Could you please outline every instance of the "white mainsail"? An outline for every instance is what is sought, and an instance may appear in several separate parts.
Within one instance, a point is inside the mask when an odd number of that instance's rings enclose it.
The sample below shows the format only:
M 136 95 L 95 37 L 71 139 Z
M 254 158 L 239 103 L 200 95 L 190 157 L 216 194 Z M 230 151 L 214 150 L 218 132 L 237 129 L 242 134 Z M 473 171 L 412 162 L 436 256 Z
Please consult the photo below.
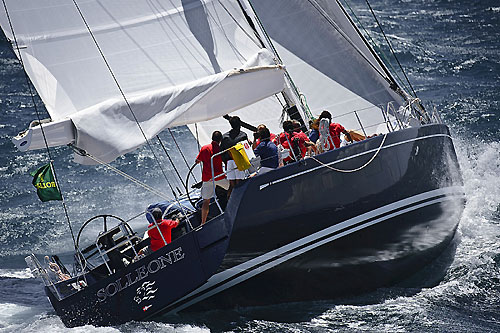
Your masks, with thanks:
M 16 53 L 23 61 L 26 70 L 49 112 L 52 122 L 44 127 L 51 133 L 57 133 L 58 137 L 48 137 L 50 145 L 76 142 L 76 146 L 107 162 L 137 147 L 145 141 L 141 129 L 149 140 L 164 128 L 211 119 L 236 110 L 283 90 L 283 69 L 275 63 L 268 51 L 262 49 L 248 25 L 238 4 L 228 0 L 137 0 L 77 1 L 78 7 L 70 0 L 6 0 L 7 12 L 0 10 L 0 25 L 11 42 L 16 37 L 19 47 Z M 30 134 L 34 138 L 39 132 L 39 126 L 34 126 Z M 38 148 L 40 140 L 30 148 Z M 134 118 L 142 125 L 139 129 Z M 113 77 L 120 84 L 121 92 Z M 128 106 L 121 93 L 127 98 Z M 14 33 L 10 28 L 11 21 Z

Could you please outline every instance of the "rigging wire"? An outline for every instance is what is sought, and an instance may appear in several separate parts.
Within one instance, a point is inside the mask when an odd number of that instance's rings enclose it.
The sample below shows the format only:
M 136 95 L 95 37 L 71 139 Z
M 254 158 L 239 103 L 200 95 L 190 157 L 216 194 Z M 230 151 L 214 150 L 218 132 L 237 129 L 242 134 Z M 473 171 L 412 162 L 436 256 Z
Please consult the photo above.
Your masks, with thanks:
M 120 175 L 136 184 L 153 193 L 167 200 L 171 200 L 168 196 L 161 192 L 144 183 L 122 171 L 101 160 L 82 149 L 70 144 L 69 146 L 79 155 L 88 157 L 92 159 L 98 163 L 103 165 Z M 175 200 L 179 206 L 182 213 L 186 218 L 189 224 L 191 224 L 188 214 L 186 209 L 181 203 L 169 182 L 168 182 L 173 193 L 175 197 Z
M 201 150 L 201 146 L 199 140 L 198 128 L 197 123 L 193 124 L 195 125 L 196 138 L 198 149 L 198 151 Z
M 67 145 L 76 153 L 82 156 L 87 157 L 93 160 L 99 164 L 104 166 L 108 168 L 119 175 L 129 180 L 137 185 L 154 194 L 167 200 L 171 199 L 170 197 L 162 192 L 131 176 L 126 173 L 107 163 L 101 160 L 82 149 L 75 146 L 71 144 Z
M 196 140 L 198 148 L 198 151 L 202 150 L 201 149 L 201 145 L 200 145 L 198 129 L 197 123 L 194 124 L 195 128 L 196 136 Z M 189 175 L 190 172 L 188 170 L 188 177 L 186 180 L 186 188 L 188 187 Z M 202 167 L 201 163 L 197 163 L 200 165 L 200 173 L 202 173 Z M 197 178 L 194 176 L 194 173 L 190 173 L 193 175 L 193 179 L 194 178 L 196 183 L 199 182 L 195 179 Z
M 283 62 L 279 54 L 274 46 L 270 37 L 267 33 L 260 19 L 256 13 L 255 9 L 250 1 L 248 1 L 248 5 L 249 5 L 253 13 L 257 23 L 266 40 L 268 45 L 278 61 L 283 65 Z M 298 88 L 295 84 L 285 67 L 285 75 L 293 90 L 300 103 L 300 92 Z M 248 15 L 239 1 L 238 2 L 240 6 L 241 10 L 247 19 L 249 19 Z M 309 121 L 313 116 L 307 113 L 307 109 L 302 106 L 305 116 L 310 118 Z M 288 99 L 289 99 L 283 91 L 282 93 L 283 96 L 288 105 Z M 252 21 L 250 20 L 249 24 L 253 27 L 254 31 L 258 34 Z M 302 116 L 299 112 L 299 114 L 302 119 Z M 305 124 L 305 119 L 303 119 L 303 120 Z
M 54 175 L 54 179 L 57 187 L 61 195 L 61 199 L 63 208 L 70 231 L 75 249 L 77 251 L 79 251 L 77 247 L 75 238 L 71 222 L 69 216 L 67 208 L 62 191 L 59 184 L 55 169 L 53 166 L 53 161 L 48 144 L 45 132 L 42 123 L 40 115 L 35 98 L 27 72 L 24 63 L 17 39 L 7 7 L 5 0 L 2 0 L 5 12 L 7 17 L 14 41 L 16 49 L 18 53 L 20 63 L 23 69 L 24 74 L 26 81 L 34 107 L 40 127 L 45 146 L 49 160 L 50 166 L 52 171 Z
M 398 70 L 397 72 L 393 65 L 389 60 L 386 54 L 379 46 L 368 31 L 364 26 L 359 18 L 356 14 L 352 7 L 350 6 L 348 0 L 343 0 L 344 4 L 349 8 L 350 12 L 358 24 L 364 32 L 366 36 L 373 46 L 379 53 L 384 59 L 386 61 L 383 63 L 387 63 L 390 67 L 396 76 L 400 84 L 403 86 L 405 90 L 409 90 L 409 88 L 399 75 Z
M 76 1 L 77 0 L 72 0 L 88 31 L 102 58 L 119 91 L 121 95 L 132 115 L 149 148 L 152 153 L 155 160 L 162 173 L 170 188 L 175 198 L 177 198 L 175 191 L 166 174 L 153 148 L 137 118 L 122 89 L 104 54 L 82 12 Z
M 212 19 L 214 23 L 222 32 L 226 38 L 226 40 L 231 47 L 233 51 L 239 55 L 240 57 L 246 61 L 245 57 L 241 54 L 237 47 L 231 41 L 227 36 L 226 32 L 225 31 L 221 26 L 219 15 L 217 15 L 217 19 L 214 17 L 210 11 L 206 11 L 206 14 Z M 228 13 L 231 18 L 232 16 L 222 4 L 221 5 Z M 257 45 L 259 45 L 253 40 L 252 40 L 250 36 L 245 32 L 249 38 L 250 39 Z M 235 21 L 237 24 L 239 26 L 238 22 Z M 219 23 L 216 22 L 219 21 Z
M 184 186 L 183 181 L 176 167 L 166 149 L 162 141 L 158 135 L 156 136 L 166 155 L 172 165 L 173 166 L 181 184 Z M 188 169 L 190 168 L 189 164 L 183 152 L 173 134 L 172 130 L 169 127 L 168 130 L 173 140 L 185 163 Z M 251 41 L 258 45 L 258 44 L 240 25 L 225 6 L 219 1 L 221 5 L 227 13 L 233 20 L 247 35 Z M 229 43 L 233 49 L 240 57 L 244 59 L 243 55 L 242 55 L 226 36 Z M 198 130 L 197 125 L 195 122 L 196 135 L 196 139 L 198 146 L 198 150 L 200 150 L 200 145 L 198 135 Z M 215 24 L 220 27 L 217 23 L 218 20 L 208 11 L 208 14 Z M 197 183 L 197 180 L 193 173 L 193 177 Z M 179 193 L 181 191 L 178 189 Z
M 265 44 L 264 43 L 260 37 L 258 32 L 253 21 L 251 19 L 247 12 L 245 10 L 240 0 L 237 0 L 239 7 L 245 18 L 252 30 L 253 30 L 254 34 L 260 43 L 260 47 L 265 48 Z M 220 0 L 219 1 L 219 2 L 225 9 L 225 7 L 221 2 Z M 244 29 L 241 26 L 240 28 L 246 33 Z M 239 25 L 234 18 L 232 19 Z M 233 16 L 228 12 L 229 15 Z
M 238 26 L 256 46 L 263 48 L 267 48 L 260 37 L 258 32 L 253 22 L 246 11 L 245 11 L 243 6 L 241 2 L 237 0 L 237 2 L 241 11 L 245 17 L 250 27 L 253 31 L 259 43 L 256 42 L 230 12 L 224 4 L 219 0 L 218 2 L 231 18 Z M 271 46 L 278 59 L 282 62 L 272 44 L 268 38 L 268 42 Z M 276 94 L 275 95 L 278 101 L 281 105 L 281 102 Z M 298 93 L 298 90 L 292 82 L 291 82 L 295 89 Z M 228 42 L 233 46 L 229 39 L 227 39 Z M 312 113 L 307 115 L 312 118 Z M 210 15 L 214 21 L 215 21 L 211 13 Z M 285 73 L 289 74 L 285 70 Z M 289 78 L 290 82 L 291 80 L 290 76 Z M 308 112 L 310 110 L 307 108 Z M 237 53 L 242 55 L 239 52 Z
M 175 171 L 181 183 L 182 183 L 182 179 L 180 174 L 176 167 L 167 150 L 163 143 L 163 142 L 159 136 L 160 135 L 156 135 L 156 137 L 166 155 L 171 164 Z M 179 195 L 182 195 L 182 193 L 178 187 L 177 188 Z
M 385 33 L 382 28 L 382 27 L 375 14 L 368 0 L 366 0 L 366 2 L 374 18 L 390 49 L 392 54 L 397 62 L 406 80 L 410 87 L 414 97 L 417 97 L 417 95 L 402 66 L 399 60 L 396 55 L 391 43 L 389 41 Z
M 190 168 L 190 165 L 189 165 L 185 156 L 183 152 L 178 144 L 176 139 L 175 138 L 173 134 L 173 131 L 169 128 L 168 130 L 174 142 L 182 157 L 188 169 Z M 182 180 L 179 175 L 179 179 L 181 180 L 182 183 Z M 198 145 L 199 147 L 199 143 L 198 141 Z M 197 183 L 196 179 L 195 177 L 195 180 Z M 197 127 L 196 130 L 197 132 Z M 194 175 L 193 176 L 194 178 Z
M 320 14 L 340 35 L 342 37 L 350 44 L 353 48 L 368 64 L 376 72 L 390 84 L 392 83 L 389 77 L 383 73 L 377 68 L 374 65 L 363 53 L 351 40 L 342 30 L 332 19 L 314 0 L 307 0 Z
M 223 3 L 220 0 L 218 1 L 221 6 L 231 18 L 235 23 L 242 31 L 256 46 L 260 47 L 264 47 L 264 43 L 263 42 L 258 35 L 256 29 L 255 31 L 255 27 L 250 24 L 252 29 L 253 29 L 257 39 L 259 43 L 256 42 L 252 37 L 241 25 L 236 19 L 230 12 Z M 248 19 L 249 21 L 248 15 L 243 9 L 241 3 L 237 1 L 239 5 L 241 10 L 245 16 L 248 22 Z M 212 15 L 213 14 L 209 14 L 212 18 L 215 22 L 215 20 Z M 228 38 L 228 42 L 230 42 L 229 40 Z
M 109 64 L 93 33 L 77 3 L 76 4 L 76 0 L 72 0 L 87 29 L 98 50 L 114 81 L 130 111 L 148 146 L 170 189 L 177 203 L 181 209 L 183 214 L 190 223 L 189 218 L 184 207 L 180 202 L 177 195 L 162 166 L 150 142 L 144 132 L 139 122 L 120 85 Z

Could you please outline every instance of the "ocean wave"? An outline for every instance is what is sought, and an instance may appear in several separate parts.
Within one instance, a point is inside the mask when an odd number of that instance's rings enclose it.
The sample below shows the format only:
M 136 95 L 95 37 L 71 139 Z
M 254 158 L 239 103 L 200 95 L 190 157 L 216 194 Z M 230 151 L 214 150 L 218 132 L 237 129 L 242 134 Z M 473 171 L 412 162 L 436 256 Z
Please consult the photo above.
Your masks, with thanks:
M 29 268 L 28 268 L 20 270 L 18 269 L 0 269 L 0 278 L 6 278 L 23 279 L 27 279 L 34 278 L 34 277 Z
M 55 314 L 44 312 L 39 309 L 21 306 L 10 303 L 0 303 L 0 327 L 2 332 L 17 333 L 21 332 L 26 333 L 37 333 L 41 332 L 62 333 L 113 333 L 124 332 L 145 333 L 154 332 L 177 333 L 203 333 L 210 332 L 209 329 L 188 324 L 179 324 L 175 325 L 171 324 L 154 322 L 130 322 L 126 324 L 114 327 L 97 327 L 92 325 L 88 325 L 72 328 L 65 327 L 61 320 Z

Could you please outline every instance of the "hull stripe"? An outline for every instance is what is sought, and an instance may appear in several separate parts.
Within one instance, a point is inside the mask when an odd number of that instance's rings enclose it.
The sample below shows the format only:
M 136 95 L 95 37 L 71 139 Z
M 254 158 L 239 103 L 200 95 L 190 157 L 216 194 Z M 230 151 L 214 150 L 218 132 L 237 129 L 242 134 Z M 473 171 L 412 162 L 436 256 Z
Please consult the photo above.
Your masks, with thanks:
M 219 273 L 215 274 L 202 286 L 174 303 L 162 312 L 174 313 L 186 308 L 198 302 L 274 267 L 295 257 L 337 239 L 386 220 L 424 207 L 450 200 L 457 200 L 457 197 L 464 198 L 463 186 L 453 186 L 422 193 L 390 204 L 352 218 L 295 241 Z
M 377 148 L 369 150 L 341 159 L 337 160 L 314 167 L 304 171 L 295 173 L 291 175 L 260 185 L 259 190 L 263 190 L 269 186 L 306 174 L 317 170 L 329 166 L 348 160 L 362 156 L 367 154 L 376 152 L 379 149 Z M 408 143 L 429 138 L 436 137 L 447 137 L 452 139 L 450 135 L 444 134 L 436 134 L 432 135 L 410 139 L 387 145 L 382 147 L 381 150 Z

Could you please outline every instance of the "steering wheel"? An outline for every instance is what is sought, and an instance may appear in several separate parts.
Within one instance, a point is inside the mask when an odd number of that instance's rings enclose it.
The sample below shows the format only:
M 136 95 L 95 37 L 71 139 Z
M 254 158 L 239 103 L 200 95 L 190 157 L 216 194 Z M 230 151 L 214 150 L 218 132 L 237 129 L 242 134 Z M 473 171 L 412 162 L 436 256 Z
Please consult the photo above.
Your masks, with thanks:
M 193 169 L 195 168 L 198 163 L 194 163 L 190 168 L 186 177 L 186 182 L 185 180 L 184 186 L 186 191 L 187 197 L 192 206 L 196 208 L 195 203 L 196 205 L 196 201 L 193 200 L 190 195 L 189 184 L 189 178 L 192 173 Z
M 124 223 L 127 229 L 132 233 L 132 229 L 131 228 L 126 221 L 119 217 L 113 215 L 105 214 L 101 214 L 103 215 L 98 215 L 91 218 L 84 223 L 80 229 L 77 238 L 76 245 L 79 249 L 79 245 L 80 237 L 84 228 L 92 222 L 96 220 L 102 219 L 103 221 L 103 231 L 106 232 L 107 230 L 107 222 L 109 218 L 117 220 L 121 223 Z

